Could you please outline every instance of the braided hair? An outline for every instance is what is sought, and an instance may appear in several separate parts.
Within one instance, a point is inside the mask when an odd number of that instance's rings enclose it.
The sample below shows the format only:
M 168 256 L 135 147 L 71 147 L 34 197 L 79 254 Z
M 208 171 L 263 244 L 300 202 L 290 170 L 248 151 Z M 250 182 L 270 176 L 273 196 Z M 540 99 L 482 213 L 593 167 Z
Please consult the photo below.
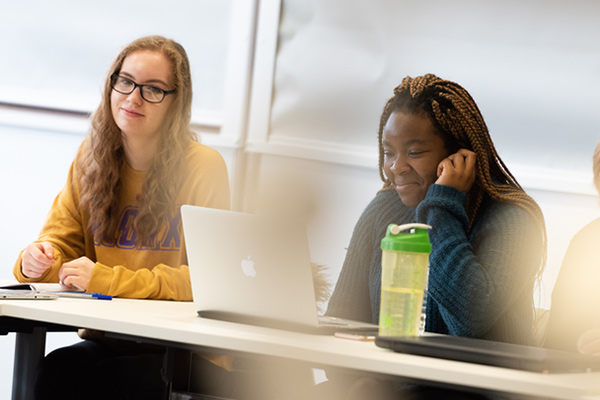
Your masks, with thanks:
M 394 94 L 387 102 L 380 119 L 378 136 L 379 150 L 379 174 L 384 183 L 383 190 L 392 189 L 392 184 L 384 174 L 384 152 L 382 140 L 384 127 L 393 112 L 423 115 L 430 119 L 436 132 L 442 139 L 447 150 L 452 154 L 462 147 L 472 151 L 476 154 L 476 180 L 467 196 L 466 209 L 469 220 L 469 231 L 472 227 L 486 195 L 495 200 L 512 202 L 528 211 L 539 223 L 544 246 L 546 248 L 546 235 L 544 217 L 539 206 L 522 188 L 497 153 L 482 115 L 474 100 L 466 90 L 455 82 L 444 80 L 432 74 L 428 74 L 414 78 L 405 77 L 399 86 L 394 89 Z M 546 256 L 544 251 L 542 263 L 544 265 Z

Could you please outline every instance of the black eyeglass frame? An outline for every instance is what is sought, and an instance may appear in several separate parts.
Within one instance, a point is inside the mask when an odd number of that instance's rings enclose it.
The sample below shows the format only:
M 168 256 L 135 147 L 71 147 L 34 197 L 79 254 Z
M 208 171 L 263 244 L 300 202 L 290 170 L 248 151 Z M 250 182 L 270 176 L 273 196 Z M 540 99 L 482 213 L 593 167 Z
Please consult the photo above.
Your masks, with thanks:
M 158 104 L 164 101 L 165 97 L 176 92 L 176 89 L 170 90 L 164 90 L 158 87 L 151 85 L 139 84 L 129 78 L 121 76 L 117 73 L 114 73 L 110 75 L 111 88 L 117 92 L 124 95 L 128 95 L 132 93 L 139 87 L 140 89 L 140 94 L 143 100 L 153 104 Z M 152 101 L 145 98 L 143 92 L 143 87 L 150 87 L 158 89 L 164 93 L 163 98 L 159 101 Z M 127 80 L 133 83 L 133 89 L 128 92 L 124 92 L 117 89 L 115 87 L 116 82 L 118 78 L 122 78 Z

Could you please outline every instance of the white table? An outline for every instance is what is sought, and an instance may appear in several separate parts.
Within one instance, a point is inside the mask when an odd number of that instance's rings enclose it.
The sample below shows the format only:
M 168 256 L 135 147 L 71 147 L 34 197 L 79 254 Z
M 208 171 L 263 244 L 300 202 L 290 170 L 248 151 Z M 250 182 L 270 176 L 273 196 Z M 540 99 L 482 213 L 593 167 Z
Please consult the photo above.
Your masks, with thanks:
M 110 301 L 61 298 L 47 301 L 13 300 L 0 302 L 0 316 L 17 318 L 31 321 L 102 330 L 150 341 L 160 341 L 176 346 L 211 348 L 256 355 L 277 357 L 308 363 L 317 367 L 329 366 L 354 369 L 371 373 L 392 375 L 487 390 L 495 390 L 554 399 L 600 399 L 600 372 L 569 374 L 543 374 L 397 353 L 376 347 L 373 342 L 362 342 L 336 338 L 329 336 L 313 335 L 206 319 L 197 317 L 192 303 L 118 299 Z M 22 349 L 17 348 L 15 358 L 20 358 Z

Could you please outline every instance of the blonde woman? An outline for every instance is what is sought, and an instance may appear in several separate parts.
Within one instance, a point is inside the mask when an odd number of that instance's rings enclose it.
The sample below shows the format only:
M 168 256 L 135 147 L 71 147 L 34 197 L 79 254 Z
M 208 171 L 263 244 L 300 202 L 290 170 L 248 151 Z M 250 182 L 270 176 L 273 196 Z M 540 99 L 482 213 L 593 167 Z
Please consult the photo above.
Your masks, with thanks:
M 188 57 L 180 44 L 162 37 L 154 36 L 139 39 L 131 43 L 118 55 L 108 74 L 101 103 L 92 118 L 91 131 L 82 143 L 69 172 L 65 186 L 55 199 L 38 239 L 23 250 L 14 268 L 14 275 L 22 282 L 62 282 L 67 285 L 118 297 L 154 299 L 191 300 L 192 296 L 180 219 L 179 206 L 186 204 L 225 209 L 230 208 L 230 193 L 226 166 L 221 156 L 214 150 L 198 143 L 189 126 L 191 113 L 192 89 Z M 36 386 L 36 398 L 80 398 L 84 392 L 86 398 L 130 398 L 161 398 L 164 387 L 160 374 L 162 355 L 131 346 L 112 347 L 106 341 L 86 340 L 73 346 L 57 350 L 46 357 L 39 371 Z
M 597 243 L 600 236 L 600 218 L 596 218 L 581 229 L 572 237 L 565 255 L 553 290 L 547 334 L 544 345 L 551 348 L 568 351 L 578 351 L 585 354 L 600 355 L 600 320 L 598 316 L 600 308 L 600 293 L 597 286 L 600 281 L 600 264 Z M 596 146 L 593 155 L 593 180 L 596 190 L 600 194 L 600 141 Z

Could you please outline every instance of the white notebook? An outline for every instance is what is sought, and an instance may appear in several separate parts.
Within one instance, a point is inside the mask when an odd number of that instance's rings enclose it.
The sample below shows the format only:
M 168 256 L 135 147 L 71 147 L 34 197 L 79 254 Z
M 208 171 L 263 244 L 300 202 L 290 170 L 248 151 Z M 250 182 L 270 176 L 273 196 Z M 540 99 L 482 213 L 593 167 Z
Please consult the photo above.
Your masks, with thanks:
M 57 293 L 43 292 L 39 292 L 30 290 L 12 289 L 0 289 L 0 300 L 49 300 L 56 299 L 59 297 Z
M 0 282 L 0 289 L 13 290 L 31 291 L 44 292 L 84 292 L 84 290 L 78 287 L 71 287 L 66 285 L 62 283 L 21 283 L 17 281 L 11 281 L 7 282 Z
M 83 292 L 83 289 L 79 288 L 70 287 L 60 283 L 20 283 L 16 281 L 0 281 L 0 300 L 51 300 L 59 297 L 60 293 L 69 292 Z

